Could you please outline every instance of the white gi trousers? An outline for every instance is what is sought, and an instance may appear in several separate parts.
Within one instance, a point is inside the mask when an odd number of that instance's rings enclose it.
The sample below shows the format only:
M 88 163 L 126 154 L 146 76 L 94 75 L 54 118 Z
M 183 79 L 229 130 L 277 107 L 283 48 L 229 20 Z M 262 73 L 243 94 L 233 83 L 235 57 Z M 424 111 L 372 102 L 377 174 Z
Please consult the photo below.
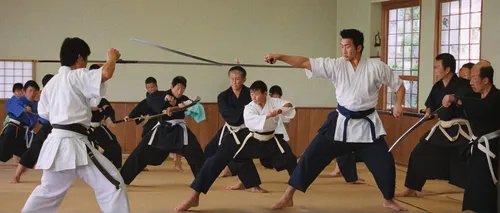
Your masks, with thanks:
M 38 168 L 43 168 L 43 173 L 40 185 L 36 187 L 28 199 L 21 213 L 51 213 L 56 212 L 57 208 L 61 205 L 64 196 L 76 177 L 81 179 L 93 188 L 98 203 L 102 212 L 107 213 L 130 213 L 126 186 L 119 172 L 113 164 L 97 150 L 91 145 L 86 136 L 65 130 L 54 129 L 45 142 L 40 155 Z M 100 163 L 110 174 L 114 179 L 120 182 L 120 188 L 116 189 L 114 185 L 101 173 L 95 165 L 88 157 L 85 146 L 86 145 L 91 149 L 96 158 Z M 68 166 L 68 162 L 75 166 L 71 169 L 66 168 L 59 170 L 53 168 L 59 165 Z M 65 161 L 61 162 L 64 156 L 70 158 Z M 84 150 L 85 154 L 81 151 Z M 74 155 L 70 157 L 68 155 Z

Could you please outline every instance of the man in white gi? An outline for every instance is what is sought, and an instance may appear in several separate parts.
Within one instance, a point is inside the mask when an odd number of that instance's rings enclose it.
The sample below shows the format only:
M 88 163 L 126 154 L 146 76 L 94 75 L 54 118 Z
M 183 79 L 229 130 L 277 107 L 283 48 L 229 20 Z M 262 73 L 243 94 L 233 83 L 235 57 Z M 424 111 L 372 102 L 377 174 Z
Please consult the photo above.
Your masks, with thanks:
M 112 163 L 90 144 L 87 131 L 91 122 L 91 99 L 100 97 L 105 95 L 105 82 L 113 76 L 116 62 L 121 54 L 115 49 L 108 50 L 108 60 L 100 69 L 90 71 L 86 69 L 90 49 L 86 42 L 79 38 L 65 38 L 60 51 L 61 67 L 58 72 L 45 87 L 39 103 L 39 115 L 50 122 L 53 128 L 43 145 L 35 168 L 43 170 L 41 185 L 37 186 L 28 199 L 22 211 L 35 213 L 55 212 L 60 205 L 67 191 L 77 176 L 94 189 L 97 201 L 103 213 L 130 213 L 126 187 L 118 171 Z
M 265 62 L 274 63 L 279 60 L 298 68 L 306 68 L 306 75 L 310 78 L 322 78 L 330 80 L 335 86 L 338 105 L 337 110 L 329 114 L 327 119 L 301 157 L 296 168 L 290 178 L 289 186 L 280 201 L 274 205 L 272 209 L 279 209 L 293 206 L 293 195 L 296 189 L 305 192 L 310 185 L 328 164 L 337 157 L 353 152 L 363 160 L 373 175 L 378 186 L 385 198 L 383 206 L 396 210 L 405 210 L 394 201 L 395 181 L 395 170 L 394 159 L 388 148 L 383 136 L 387 134 L 375 109 L 378 102 L 379 89 L 384 83 L 397 93 L 397 100 L 393 111 L 394 117 L 399 117 L 402 112 L 402 105 L 405 93 L 405 89 L 401 79 L 385 64 L 378 60 L 361 58 L 363 49 L 364 37 L 362 33 L 354 28 L 340 31 L 341 41 L 342 57 L 333 59 L 329 58 L 309 58 L 298 56 L 291 56 L 280 54 L 270 54 L 265 57 Z

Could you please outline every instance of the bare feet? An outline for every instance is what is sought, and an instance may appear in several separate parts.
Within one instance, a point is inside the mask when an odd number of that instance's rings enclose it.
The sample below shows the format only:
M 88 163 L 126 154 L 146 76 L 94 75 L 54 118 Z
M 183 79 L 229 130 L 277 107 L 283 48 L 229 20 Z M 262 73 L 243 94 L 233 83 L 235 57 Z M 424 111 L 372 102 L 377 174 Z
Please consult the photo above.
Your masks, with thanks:
M 199 203 L 199 197 L 200 193 L 196 192 L 186 201 L 186 202 L 175 208 L 176 211 L 186 211 L 190 209 L 192 207 L 198 207 Z
M 20 176 L 14 176 L 10 181 L 10 183 L 19 183 L 20 181 Z
M 417 195 L 416 190 L 408 189 L 408 188 L 403 192 L 399 193 L 394 196 L 398 197 L 417 197 Z
M 393 200 L 386 200 L 383 204 L 384 207 L 392 209 L 396 211 L 408 211 L 408 210 L 402 207 Z
M 145 171 L 151 171 L 146 167 L 142 170 Z
M 237 181 L 239 182 L 233 185 L 227 186 L 226 189 L 231 190 L 244 190 L 245 188 L 245 187 L 241 181 Z
M 225 168 L 221 173 L 219 176 L 220 178 L 225 177 L 227 177 L 231 175 L 231 173 L 228 167 L 225 167 Z
M 289 196 L 284 195 L 277 203 L 272 206 L 273 211 L 274 210 L 277 210 L 289 207 L 293 207 L 294 204 L 293 201 L 292 197 L 287 197 Z
M 357 180 L 353 182 L 349 182 L 347 183 L 356 184 L 364 184 L 365 180 L 361 178 L 358 177 L 358 180 Z
M 258 193 L 268 193 L 268 191 L 264 189 L 259 186 L 255 187 L 253 187 L 251 191 L 251 192 Z

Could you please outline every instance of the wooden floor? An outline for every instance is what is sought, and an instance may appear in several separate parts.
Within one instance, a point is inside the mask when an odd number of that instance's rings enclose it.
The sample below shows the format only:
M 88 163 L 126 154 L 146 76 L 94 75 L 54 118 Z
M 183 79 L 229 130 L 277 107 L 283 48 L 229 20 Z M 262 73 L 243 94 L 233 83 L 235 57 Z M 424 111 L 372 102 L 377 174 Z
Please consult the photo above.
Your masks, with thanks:
M 383 198 L 375 183 L 373 178 L 363 163 L 358 163 L 359 176 L 365 180 L 365 184 L 354 185 L 345 183 L 343 178 L 331 178 L 326 175 L 334 169 L 333 162 L 311 186 L 306 194 L 297 191 L 295 199 L 295 207 L 285 211 L 288 212 L 390 212 L 390 210 L 382 207 Z M 183 165 L 185 172 L 181 173 L 173 169 L 173 164 L 171 160 L 167 160 L 162 166 L 150 167 L 150 171 L 141 173 L 128 189 L 128 195 L 132 212 L 173 212 L 174 207 L 184 201 L 191 193 L 189 186 L 193 178 L 185 161 Z M 226 211 L 239 212 L 270 212 L 270 206 L 279 199 L 287 186 L 288 175 L 285 171 L 277 173 L 276 171 L 265 169 L 256 161 L 263 182 L 262 187 L 271 192 L 267 194 L 259 194 L 246 191 L 227 191 L 225 186 L 235 182 L 235 177 L 219 178 L 212 187 L 210 193 L 201 196 L 200 207 L 192 210 L 204 212 L 222 212 Z M 463 190 L 448 184 L 444 181 L 428 181 L 424 188 L 423 197 L 415 198 L 396 198 L 399 202 L 411 212 L 460 212 Z M 0 164 L 0 212 L 20 212 L 25 202 L 32 191 L 40 182 L 41 172 L 32 170 L 28 171 L 19 184 L 12 184 L 8 182 L 14 173 L 15 167 L 10 163 Z M 66 196 L 58 212 L 100 212 L 92 189 L 80 180 L 76 179 Z M 397 183 L 396 193 L 404 190 L 404 180 L 406 173 L 406 169 L 402 167 L 397 167 Z

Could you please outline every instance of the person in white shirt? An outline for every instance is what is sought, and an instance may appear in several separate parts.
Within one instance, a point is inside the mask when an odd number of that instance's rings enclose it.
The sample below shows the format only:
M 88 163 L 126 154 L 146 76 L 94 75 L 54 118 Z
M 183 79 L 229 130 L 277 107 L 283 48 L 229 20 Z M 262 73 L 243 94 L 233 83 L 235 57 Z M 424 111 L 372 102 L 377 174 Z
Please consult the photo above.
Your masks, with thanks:
M 176 208 L 177 211 L 186 211 L 192 207 L 197 207 L 199 203 L 199 197 L 201 193 L 206 194 L 223 169 L 233 160 L 240 162 L 248 161 L 254 158 L 265 159 L 271 161 L 275 167 L 283 167 L 290 171 L 296 168 L 296 158 L 292 151 L 284 145 L 287 143 L 275 137 L 274 132 L 277 126 L 278 116 L 281 115 L 288 119 L 294 118 L 296 113 L 291 103 L 281 99 L 267 97 L 267 85 L 261 81 L 255 81 L 250 87 L 252 102 L 246 105 L 243 113 L 244 121 L 246 128 L 239 131 L 234 134 L 228 135 L 223 138 L 223 141 L 215 154 L 207 159 L 201 170 L 191 185 L 191 187 L 194 191 L 187 201 Z
M 90 49 L 87 43 L 81 39 L 76 38 L 66 38 L 62 44 L 60 53 L 61 65 L 58 72 L 45 87 L 40 99 L 38 109 L 39 116 L 49 121 L 53 128 L 43 145 L 35 168 L 43 170 L 41 184 L 35 188 L 26 203 L 22 211 L 24 213 L 55 212 L 62 202 L 67 191 L 77 176 L 94 189 L 97 201 L 103 213 L 130 213 L 126 187 L 116 167 L 96 149 L 92 145 L 88 139 L 88 131 L 91 121 L 91 99 L 104 96 L 106 91 L 105 82 L 113 76 L 116 62 L 121 55 L 117 50 L 112 48 L 108 50 L 107 61 L 100 69 L 89 71 L 85 68 L 90 54 Z
M 293 195 L 297 189 L 304 192 L 330 162 L 337 157 L 353 152 L 362 158 L 372 174 L 385 199 L 383 206 L 396 210 L 406 210 L 394 201 L 395 183 L 395 165 L 392 153 L 388 152 L 388 147 L 384 138 L 386 134 L 381 121 L 375 109 L 378 102 L 379 88 L 384 84 L 397 92 L 397 99 L 393 113 L 395 117 L 399 117 L 402 112 L 402 105 L 405 93 L 405 89 L 402 80 L 383 62 L 373 59 L 361 58 L 364 40 L 363 33 L 355 29 L 348 29 L 340 31 L 341 41 L 342 58 L 308 58 L 300 56 L 290 56 L 282 54 L 267 54 L 264 59 L 267 63 L 274 63 L 279 60 L 298 68 L 304 68 L 308 78 L 322 78 L 330 80 L 336 89 L 336 97 L 338 104 L 336 110 L 330 113 L 327 119 L 301 157 L 288 183 L 290 185 L 281 199 L 271 208 L 280 209 L 293 206 Z

